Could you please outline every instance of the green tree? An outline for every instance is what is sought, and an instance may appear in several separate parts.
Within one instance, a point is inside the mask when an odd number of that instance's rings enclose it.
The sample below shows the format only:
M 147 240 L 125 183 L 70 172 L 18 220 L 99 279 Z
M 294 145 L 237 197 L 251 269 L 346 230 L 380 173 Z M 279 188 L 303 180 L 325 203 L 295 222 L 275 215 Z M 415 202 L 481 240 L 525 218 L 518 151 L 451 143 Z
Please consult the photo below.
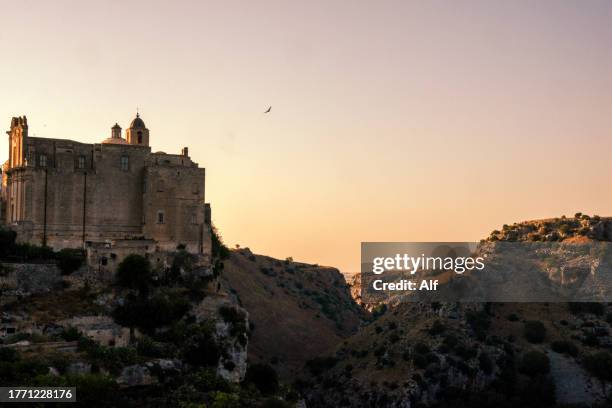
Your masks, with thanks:
M 115 278 L 117 285 L 126 288 L 138 290 L 142 297 L 147 295 L 150 282 L 152 278 L 152 274 L 150 262 L 142 256 L 137 254 L 130 254 L 119 264 Z
M 117 306 L 112 312 L 112 316 L 116 323 L 122 326 L 130 328 L 130 343 L 134 343 L 135 338 L 134 328 L 138 326 L 142 318 L 149 312 L 146 307 L 146 301 L 141 298 L 137 298 L 134 296 L 128 296 L 122 305 Z

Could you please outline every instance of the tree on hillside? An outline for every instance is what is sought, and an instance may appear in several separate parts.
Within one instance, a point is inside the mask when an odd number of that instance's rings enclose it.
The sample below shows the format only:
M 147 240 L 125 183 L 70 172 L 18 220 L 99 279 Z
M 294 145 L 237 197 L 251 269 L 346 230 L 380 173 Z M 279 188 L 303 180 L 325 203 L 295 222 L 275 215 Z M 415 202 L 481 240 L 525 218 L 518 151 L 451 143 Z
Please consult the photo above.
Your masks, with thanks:
M 151 266 L 149 260 L 140 255 L 134 254 L 130 254 L 119 264 L 115 278 L 117 285 L 126 288 L 138 290 L 142 297 L 146 297 L 148 294 L 149 283 L 151 282 L 152 276 Z
M 135 339 L 135 329 L 139 324 L 143 316 L 147 314 L 146 301 L 141 298 L 137 298 L 134 294 L 126 298 L 123 304 L 116 307 L 112 312 L 112 316 L 116 323 L 125 327 L 129 327 L 130 331 L 130 343 L 133 343 Z

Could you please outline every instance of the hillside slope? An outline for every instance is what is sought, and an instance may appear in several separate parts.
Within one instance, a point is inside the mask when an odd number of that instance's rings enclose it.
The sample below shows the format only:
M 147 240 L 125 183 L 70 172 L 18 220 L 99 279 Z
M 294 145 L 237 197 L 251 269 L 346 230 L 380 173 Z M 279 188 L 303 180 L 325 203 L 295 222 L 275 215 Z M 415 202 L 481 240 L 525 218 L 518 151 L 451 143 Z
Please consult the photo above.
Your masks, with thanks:
M 248 249 L 233 250 L 229 259 L 225 263 L 225 268 L 221 276 L 221 283 L 235 294 L 239 302 L 248 312 L 252 328 L 249 346 L 249 357 L 252 361 L 269 363 L 283 375 L 290 375 L 301 368 L 305 362 L 330 350 L 351 334 L 355 333 L 365 312 L 351 299 L 350 291 L 343 277 L 337 269 L 295 262 L 281 261 L 270 257 L 252 254 Z
M 610 406 L 609 391 L 612 380 L 612 308 L 606 303 L 441 303 L 414 302 L 395 303 L 390 301 L 386 304 L 367 304 L 377 318 L 337 346 L 333 352 L 309 362 L 298 382 L 309 406 L 326 407 L 346 406 L 397 407 L 429 406 L 434 407 L 466 407 L 559 406 L 565 404 L 584 404 L 588 406 Z M 488 252 L 492 265 L 487 274 L 473 274 L 470 278 L 480 285 L 500 286 L 499 291 L 513 291 L 517 296 L 532 290 L 536 282 L 556 293 L 563 291 L 609 290 L 609 256 L 597 249 L 608 244 L 612 235 L 611 219 L 576 214 L 573 218 L 560 218 L 517 223 L 493 232 L 479 250 Z M 360 283 L 357 276 L 351 289 L 357 296 Z M 585 246 L 594 248 L 585 255 L 575 250 Z M 539 252 L 527 254 L 530 248 L 537 248 Z M 505 281 L 500 274 L 514 277 Z

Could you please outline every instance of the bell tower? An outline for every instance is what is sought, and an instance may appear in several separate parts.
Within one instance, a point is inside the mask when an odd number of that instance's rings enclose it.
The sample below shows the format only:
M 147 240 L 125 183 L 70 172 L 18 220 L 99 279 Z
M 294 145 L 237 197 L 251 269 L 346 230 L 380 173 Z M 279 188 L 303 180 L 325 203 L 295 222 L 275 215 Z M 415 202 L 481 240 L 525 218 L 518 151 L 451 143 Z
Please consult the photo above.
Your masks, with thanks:
M 17 167 L 25 165 L 26 152 L 25 151 L 26 141 L 28 134 L 28 125 L 26 116 L 21 117 L 12 117 L 10 129 L 7 133 L 9 137 L 9 168 Z
M 136 118 L 131 122 L 130 126 L 126 131 L 126 135 L 127 143 L 133 145 L 145 146 L 149 146 L 149 131 L 146 127 L 144 121 L 140 117 L 139 113 L 137 113 Z

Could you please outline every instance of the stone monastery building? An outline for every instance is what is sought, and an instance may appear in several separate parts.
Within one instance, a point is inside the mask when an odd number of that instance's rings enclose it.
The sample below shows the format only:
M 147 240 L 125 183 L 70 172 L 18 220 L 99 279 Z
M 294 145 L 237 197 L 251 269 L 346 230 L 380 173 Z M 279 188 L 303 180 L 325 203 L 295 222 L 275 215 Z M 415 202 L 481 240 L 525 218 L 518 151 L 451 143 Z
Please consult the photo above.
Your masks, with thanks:
M 16 231 L 18 241 L 56 248 L 87 248 L 89 261 L 106 265 L 110 261 L 116 262 L 126 254 L 143 252 L 149 254 L 175 251 L 179 246 L 194 254 L 210 259 L 211 247 L 210 205 L 205 203 L 205 170 L 192 161 L 185 146 L 180 154 L 152 153 L 150 145 L 150 133 L 141 117 L 137 114 L 122 138 L 122 129 L 117 123 L 112 127 L 110 137 L 100 143 L 88 144 L 70 140 L 35 137 L 28 136 L 28 122 L 25 116 L 12 118 L 8 133 L 9 157 L 2 167 L 2 183 L 0 195 L 0 223 Z

